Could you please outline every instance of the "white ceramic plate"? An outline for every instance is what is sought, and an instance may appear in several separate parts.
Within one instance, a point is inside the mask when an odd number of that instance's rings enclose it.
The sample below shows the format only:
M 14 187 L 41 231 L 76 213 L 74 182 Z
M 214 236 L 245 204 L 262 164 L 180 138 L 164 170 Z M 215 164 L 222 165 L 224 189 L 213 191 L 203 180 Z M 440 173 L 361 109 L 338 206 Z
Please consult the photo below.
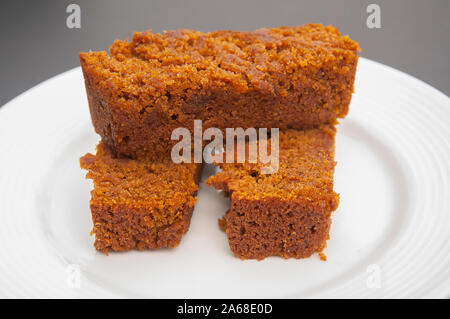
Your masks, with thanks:
M 227 209 L 227 200 L 202 183 L 190 229 L 177 249 L 104 255 L 95 251 L 89 234 L 92 227 L 89 206 L 91 183 L 84 178 L 85 172 L 79 168 L 78 157 L 93 149 L 98 139 L 91 125 L 81 71 L 77 68 L 46 81 L 21 95 L 0 109 L 0 297 L 178 297 L 182 298 L 247 297 L 444 297 L 450 296 L 450 99 L 425 83 L 386 66 L 361 58 L 358 69 L 355 91 L 349 116 L 339 124 L 336 149 L 336 189 L 341 195 L 341 203 L 334 215 L 330 239 L 325 253 L 329 261 L 323 262 L 316 256 L 303 260 L 268 258 L 263 261 L 242 261 L 232 256 L 224 233 L 218 229 L 217 220 Z M 211 172 L 210 168 L 205 170 L 204 176 Z

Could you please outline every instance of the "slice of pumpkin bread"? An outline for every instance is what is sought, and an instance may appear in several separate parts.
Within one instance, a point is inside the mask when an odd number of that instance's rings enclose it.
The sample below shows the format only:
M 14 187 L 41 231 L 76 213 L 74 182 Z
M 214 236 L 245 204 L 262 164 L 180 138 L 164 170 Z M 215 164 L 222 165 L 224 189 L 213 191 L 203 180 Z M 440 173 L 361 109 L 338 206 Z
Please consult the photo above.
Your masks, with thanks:
M 221 172 L 207 179 L 207 184 L 229 193 L 231 200 L 231 207 L 219 224 L 226 231 L 232 252 L 243 259 L 262 259 L 269 256 L 304 258 L 324 249 L 328 238 L 331 221 L 330 215 L 338 206 L 339 196 L 333 191 L 334 159 L 334 146 L 335 128 L 331 126 L 323 126 L 319 128 L 302 131 L 289 130 L 279 133 L 279 170 L 272 174 L 261 174 L 262 163 L 220 164 Z
M 190 128 L 192 134 L 194 120 L 203 120 L 203 130 L 214 127 L 224 130 L 229 127 L 256 128 L 304 129 L 333 122 L 347 114 L 352 94 L 359 49 L 358 43 L 343 35 L 334 27 L 317 24 L 308 24 L 295 27 L 266 28 L 248 32 L 238 31 L 219 31 L 207 33 L 184 29 L 155 34 L 150 31 L 135 33 L 130 41 L 116 40 L 109 51 L 80 53 L 80 64 L 84 75 L 86 89 L 93 125 L 103 140 L 117 155 L 138 158 L 144 156 L 170 154 L 171 147 L 177 142 L 171 140 L 171 134 L 176 127 Z
M 172 248 L 178 245 L 183 234 L 188 230 L 196 199 L 201 168 L 199 164 L 176 164 L 169 160 L 158 162 L 140 161 L 124 158 L 116 158 L 102 141 L 97 147 L 97 155 L 87 154 L 80 159 L 80 166 L 88 171 L 86 177 L 93 180 L 94 188 L 91 193 L 90 205 L 93 222 L 94 245 L 96 249 L 105 253 L 109 251 L 124 251 L 132 249 L 154 249 L 166 247 Z

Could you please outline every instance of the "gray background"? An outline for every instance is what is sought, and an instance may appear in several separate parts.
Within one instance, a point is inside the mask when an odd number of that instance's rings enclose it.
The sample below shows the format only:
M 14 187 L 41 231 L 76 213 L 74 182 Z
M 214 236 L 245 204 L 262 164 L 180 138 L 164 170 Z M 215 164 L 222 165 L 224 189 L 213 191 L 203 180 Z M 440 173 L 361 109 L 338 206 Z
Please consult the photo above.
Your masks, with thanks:
M 297 0 L 278 0 L 274 1 L 252 0 L 157 0 L 153 1 L 133 0 L 122 1 L 114 0 L 72 0 L 34 1 L 13 0 L 3 2 L 0 11 L 0 106 L 22 92 L 44 80 L 78 65 L 78 51 L 106 50 L 114 39 L 131 37 L 133 31 L 152 29 L 156 32 L 182 27 L 208 31 L 220 29 L 250 30 L 262 27 L 290 26 L 314 22 L 334 25 L 360 43 L 365 57 L 378 61 L 414 75 L 450 95 L 450 0 L 326 0 L 303 1 Z M 81 29 L 67 29 L 66 24 L 66 6 L 72 2 L 81 6 Z M 366 24 L 367 14 L 366 9 L 371 2 L 381 5 L 381 29 L 367 29 Z

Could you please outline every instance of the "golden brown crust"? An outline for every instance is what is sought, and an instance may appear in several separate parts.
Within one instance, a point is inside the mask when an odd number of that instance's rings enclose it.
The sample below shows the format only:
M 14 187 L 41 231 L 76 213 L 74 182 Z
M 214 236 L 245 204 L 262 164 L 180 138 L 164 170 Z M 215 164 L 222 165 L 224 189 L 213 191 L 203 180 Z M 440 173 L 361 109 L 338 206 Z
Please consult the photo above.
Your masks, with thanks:
M 342 36 L 335 28 L 314 24 L 303 26 L 256 30 L 252 32 L 222 31 L 206 33 L 182 29 L 159 34 L 148 32 L 135 33 L 131 41 L 117 41 L 110 47 L 110 56 L 105 52 L 80 53 L 80 63 L 83 71 L 92 119 L 96 130 L 107 144 L 119 155 L 126 155 L 135 158 L 149 154 L 156 157 L 168 154 L 174 142 L 170 140 L 171 132 L 177 127 L 186 127 L 192 129 L 194 119 L 203 119 L 203 130 L 213 126 L 222 129 L 229 127 L 271 127 L 304 129 L 325 123 L 333 123 L 339 117 L 346 116 L 351 97 L 358 56 L 359 45 L 347 36 Z
M 104 144 L 100 143 L 97 148 L 97 155 L 87 154 L 80 159 L 80 166 L 88 171 L 87 178 L 93 179 L 94 187 L 91 193 L 91 199 L 90 204 L 93 222 L 94 245 L 97 249 L 106 253 L 110 250 L 117 251 L 123 251 L 131 249 L 153 249 L 177 246 L 183 234 L 188 230 L 191 216 L 197 196 L 200 168 L 199 164 L 175 164 L 170 161 L 151 162 L 120 158 L 115 158 L 112 153 Z
M 231 194 L 231 206 L 220 225 L 226 230 L 230 247 L 234 254 L 244 259 L 262 259 L 269 256 L 276 256 L 300 258 L 308 257 L 315 252 L 320 252 L 325 248 L 331 222 L 330 215 L 338 207 L 339 197 L 333 190 L 334 158 L 334 141 L 335 131 L 334 127 L 325 125 L 319 128 L 302 131 L 289 130 L 279 133 L 279 170 L 273 174 L 261 174 L 262 163 L 226 164 L 219 164 L 222 171 L 207 180 L 207 184 Z

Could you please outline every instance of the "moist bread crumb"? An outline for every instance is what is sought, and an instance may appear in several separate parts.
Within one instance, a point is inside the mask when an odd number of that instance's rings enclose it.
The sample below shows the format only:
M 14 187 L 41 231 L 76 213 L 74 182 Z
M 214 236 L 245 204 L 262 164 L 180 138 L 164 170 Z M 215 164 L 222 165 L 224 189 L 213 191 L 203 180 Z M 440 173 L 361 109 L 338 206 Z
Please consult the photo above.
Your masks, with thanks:
M 342 36 L 336 28 L 319 24 L 308 24 L 295 27 L 265 28 L 250 32 L 232 31 L 219 31 L 207 33 L 184 29 L 169 31 L 162 34 L 155 34 L 150 31 L 134 33 L 131 41 L 116 40 L 109 51 L 80 53 L 80 62 L 83 72 L 92 120 L 95 130 L 116 155 L 135 158 L 168 156 L 172 147 L 176 142 L 170 139 L 172 131 L 179 126 L 190 129 L 192 134 L 194 120 L 203 120 L 203 130 L 214 127 L 224 130 L 228 127 L 257 128 L 304 129 L 331 123 L 347 114 L 352 92 L 358 56 L 359 45 L 347 36 Z
M 199 164 L 176 164 L 169 160 L 157 162 L 139 161 L 126 158 L 115 158 L 112 153 L 104 143 L 100 142 L 95 155 L 87 153 L 80 160 L 80 166 L 88 171 L 86 177 L 93 180 L 94 188 L 91 192 L 90 206 L 92 215 L 93 225 L 92 233 L 95 237 L 94 245 L 96 249 L 105 253 L 111 251 L 124 251 L 132 249 L 155 249 L 167 247 L 172 248 L 178 245 L 183 234 L 188 230 L 192 213 L 194 208 L 201 168 Z
M 207 184 L 228 193 L 231 199 L 231 206 L 219 225 L 226 231 L 230 248 L 235 255 L 243 259 L 263 259 L 269 256 L 275 256 L 301 258 L 308 257 L 317 251 L 322 260 L 326 257 L 320 252 L 326 247 L 331 223 L 331 213 L 337 209 L 339 197 L 333 190 L 334 160 L 334 144 L 335 130 L 333 126 L 324 125 L 318 128 L 303 131 L 289 130 L 279 133 L 279 170 L 273 174 L 261 174 L 261 163 L 249 163 L 219 164 L 221 171 L 207 180 Z

